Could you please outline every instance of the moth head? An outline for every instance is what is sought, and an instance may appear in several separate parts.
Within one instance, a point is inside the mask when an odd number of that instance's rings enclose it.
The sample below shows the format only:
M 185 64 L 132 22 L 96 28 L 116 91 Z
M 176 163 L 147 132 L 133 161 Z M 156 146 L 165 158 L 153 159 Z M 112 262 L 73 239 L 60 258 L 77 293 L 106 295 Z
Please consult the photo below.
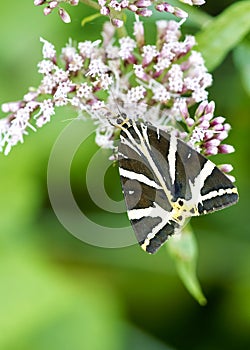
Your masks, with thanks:
M 125 113 L 121 113 L 117 119 L 116 118 L 116 123 L 118 127 L 122 128 L 123 127 L 127 128 L 131 126 L 132 124 L 132 120 L 128 117 L 127 116 Z

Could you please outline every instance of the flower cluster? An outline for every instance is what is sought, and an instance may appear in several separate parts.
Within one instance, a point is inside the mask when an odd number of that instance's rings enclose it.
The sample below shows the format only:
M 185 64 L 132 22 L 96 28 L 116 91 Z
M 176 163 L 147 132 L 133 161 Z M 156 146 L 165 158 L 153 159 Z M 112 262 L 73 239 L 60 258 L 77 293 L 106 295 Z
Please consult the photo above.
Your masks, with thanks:
M 181 19 L 185 19 L 188 17 L 188 13 L 178 7 L 172 5 L 167 2 L 160 0 L 156 1 L 150 0 L 118 0 L 98 0 L 100 7 L 100 14 L 108 16 L 111 18 L 112 22 L 116 27 L 120 27 L 124 24 L 120 14 L 122 10 L 126 9 L 132 12 L 137 15 L 144 17 L 150 17 L 153 13 L 152 7 L 154 7 L 156 11 L 170 13 Z M 203 0 L 179 0 L 182 2 L 191 5 L 201 5 L 206 2 Z
M 225 123 L 225 118 L 221 116 L 214 117 L 215 104 L 212 100 L 209 104 L 207 101 L 203 101 L 196 110 L 193 118 L 190 116 L 186 105 L 181 106 L 180 110 L 184 118 L 189 131 L 190 138 L 189 143 L 199 151 L 207 156 L 214 155 L 221 153 L 232 153 L 234 150 L 233 146 L 220 143 L 228 137 L 228 133 L 231 128 L 230 124 Z
M 68 13 L 65 9 L 60 6 L 60 3 L 65 3 L 65 2 L 73 6 L 77 6 L 79 2 L 79 0 L 56 0 L 58 1 L 50 0 L 34 0 L 34 4 L 35 6 L 46 5 L 46 6 L 43 11 L 44 13 L 44 15 L 49 15 L 54 10 L 57 8 L 58 9 L 58 13 L 61 19 L 66 23 L 70 23 L 71 21 L 71 19 Z
M 96 125 L 96 143 L 102 147 L 113 148 L 116 130 L 110 121 L 120 112 L 124 112 L 136 120 L 141 119 L 165 128 L 172 126 L 177 129 L 179 125 L 184 125 L 184 131 L 179 135 L 206 155 L 221 153 L 229 153 L 233 151 L 233 147 L 219 144 L 227 137 L 230 126 L 224 123 L 223 117 L 214 118 L 214 102 L 207 103 L 208 94 L 206 88 L 211 85 L 212 79 L 205 66 L 201 55 L 193 49 L 195 42 L 194 36 L 187 36 L 181 41 L 180 25 L 174 21 L 157 21 L 156 45 L 149 45 L 145 44 L 144 28 L 141 22 L 134 22 L 134 37 L 121 37 L 116 44 L 113 38 L 115 28 L 106 21 L 102 35 L 104 40 L 79 42 L 76 48 L 71 42 L 63 49 L 58 60 L 54 46 L 47 41 L 43 39 L 43 59 L 38 65 L 38 72 L 44 75 L 38 88 L 27 93 L 21 101 L 13 103 L 6 103 L 2 106 L 2 110 L 10 115 L 0 121 L 0 147 L 5 150 L 6 155 L 17 142 L 23 142 L 23 135 L 27 133 L 28 128 L 34 129 L 31 119 L 35 120 L 36 127 L 40 127 L 50 121 L 55 112 L 55 107 L 63 106 L 69 104 L 78 110 L 80 116 L 87 114 L 92 118 Z M 188 108 L 199 102 L 200 104 L 193 118 L 189 115 Z
M 172 5 L 167 2 L 160 0 L 155 1 L 151 0 L 98 0 L 98 5 L 93 1 L 85 0 L 81 1 L 86 4 L 95 8 L 99 5 L 101 15 L 109 16 L 114 26 L 119 27 L 123 26 L 122 13 L 123 10 L 127 10 L 132 12 L 137 15 L 144 17 L 150 17 L 153 13 L 153 6 L 157 11 L 162 12 L 170 13 L 181 19 L 185 19 L 188 17 L 188 13 L 178 7 Z M 47 5 L 44 9 L 44 14 L 47 15 L 51 13 L 55 8 L 58 8 L 58 12 L 61 18 L 65 23 L 69 23 L 71 20 L 69 14 L 60 5 L 60 3 L 68 3 L 73 6 L 77 6 L 80 0 L 34 0 L 34 5 L 38 6 L 43 5 Z M 206 2 L 203 0 L 179 0 L 179 1 L 189 5 L 202 5 Z

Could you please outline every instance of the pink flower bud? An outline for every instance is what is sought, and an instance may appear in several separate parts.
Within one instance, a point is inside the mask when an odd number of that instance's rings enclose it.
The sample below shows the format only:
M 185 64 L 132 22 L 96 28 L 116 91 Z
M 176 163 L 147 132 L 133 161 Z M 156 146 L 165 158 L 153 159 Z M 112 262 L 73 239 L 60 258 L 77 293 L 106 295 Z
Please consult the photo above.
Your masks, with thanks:
M 173 6 L 167 3 L 164 3 L 164 11 L 170 13 L 174 13 L 175 9 Z
M 127 62 L 131 63 L 129 64 L 133 64 L 137 63 L 136 57 L 135 56 L 131 54 L 127 59 Z
M 188 13 L 185 11 L 177 7 L 176 6 L 174 13 L 175 16 L 181 19 L 187 18 L 188 17 Z
M 203 122 L 202 120 L 200 124 L 199 122 L 199 127 L 204 129 L 208 129 L 210 125 L 209 121 L 205 120 L 203 120 Z
M 219 153 L 226 154 L 233 153 L 235 150 L 233 146 L 231 145 L 223 144 L 218 147 L 219 149 Z
M 194 125 L 195 121 L 191 118 L 187 118 L 186 121 L 187 126 L 190 127 Z
M 225 118 L 220 116 L 215 118 L 211 121 L 211 126 L 213 126 L 219 124 L 223 124 L 225 120 Z
M 214 101 L 210 101 L 205 108 L 205 113 L 207 114 L 211 114 L 209 113 L 213 114 L 215 109 L 215 103 Z
M 207 147 L 209 148 L 205 149 L 205 155 L 210 156 L 218 154 L 218 148 L 215 146 L 210 146 L 212 147 Z
M 113 18 L 112 21 L 112 23 L 115 27 L 120 28 L 123 26 L 124 22 L 122 20 L 115 18 Z
M 228 173 L 232 171 L 233 170 L 233 166 L 230 164 L 222 164 L 217 167 L 223 172 Z
M 45 1 L 45 0 L 34 0 L 34 5 L 37 6 L 41 5 L 46 2 Z
M 70 4 L 73 6 L 77 6 L 79 4 L 79 0 L 70 0 Z
M 132 12 L 136 12 L 138 9 L 138 7 L 133 4 L 129 5 L 128 7 Z
M 70 23 L 71 21 L 71 19 L 68 13 L 62 8 L 60 8 L 58 12 L 59 14 L 59 15 L 64 23 Z
M 229 123 L 225 123 L 223 126 L 223 129 L 226 131 L 230 131 L 231 129 L 231 125 Z
M 215 137 L 216 138 L 221 141 L 225 140 L 228 136 L 228 132 L 224 130 L 222 130 L 222 131 L 216 134 Z
M 204 0 L 192 0 L 192 3 L 195 5 L 199 6 L 205 4 L 206 1 Z
M 213 130 L 216 131 L 220 131 L 224 130 L 224 128 L 222 124 L 217 124 L 213 126 Z
M 142 22 L 139 21 L 134 23 L 134 33 L 138 46 L 138 47 L 142 47 L 143 46 L 145 41 L 144 40 L 144 27 Z
M 49 7 L 52 9 L 56 8 L 58 5 L 58 1 L 52 1 L 49 3 Z
M 196 118 L 200 118 L 201 116 L 202 114 L 203 116 L 204 111 L 208 104 L 208 102 L 206 101 L 202 101 L 204 102 L 201 102 L 196 110 L 195 115 Z
M 214 136 L 214 132 L 211 130 L 207 130 L 205 133 L 204 140 L 208 140 L 212 138 Z
M 181 114 L 185 119 L 190 118 L 188 110 L 186 103 L 181 103 L 179 108 L 181 113 Z
M 139 0 L 135 2 L 135 5 L 139 8 L 145 8 L 150 6 L 151 5 L 151 1 L 149 0 Z
M 27 102 L 31 101 L 36 98 L 39 94 L 37 91 L 32 91 L 28 92 L 28 93 L 24 95 L 24 101 Z
M 187 136 L 188 135 L 187 132 L 180 132 L 179 135 L 180 138 L 184 140 Z M 178 136 L 177 135 L 177 137 L 178 137 Z
M 205 3 L 205 0 L 179 0 L 182 2 L 191 6 L 194 5 L 199 5 L 197 6 L 202 5 Z
M 43 12 L 45 16 L 49 15 L 52 11 L 53 10 L 49 7 L 45 7 L 43 10 Z
M 142 16 L 145 17 L 150 17 L 152 14 L 152 10 L 146 9 L 147 8 L 143 9 L 138 9 L 136 12 L 137 14 Z
M 207 148 L 216 146 L 217 148 L 220 144 L 220 140 L 216 139 L 212 139 L 210 140 L 205 143 L 205 147 Z
M 107 1 L 105 0 L 98 0 L 98 3 L 101 7 L 106 5 Z
M 128 8 L 129 2 L 128 0 L 122 0 L 120 3 L 121 7 L 124 8 Z
M 155 6 L 156 10 L 160 12 L 164 12 L 165 11 L 165 7 L 163 3 L 162 3 L 160 4 L 159 4 Z
M 100 13 L 103 15 L 107 15 L 105 16 L 109 15 L 110 11 L 108 7 L 104 6 L 102 8 L 101 6 Z
M 205 114 L 201 116 L 199 120 L 200 122 L 204 120 L 209 121 L 213 118 L 213 114 Z
M 18 102 L 14 102 L 4 103 L 2 104 L 1 108 L 4 113 L 8 113 L 12 112 L 13 113 L 17 112 L 22 105 L 22 102 L 20 101 L 16 101 Z

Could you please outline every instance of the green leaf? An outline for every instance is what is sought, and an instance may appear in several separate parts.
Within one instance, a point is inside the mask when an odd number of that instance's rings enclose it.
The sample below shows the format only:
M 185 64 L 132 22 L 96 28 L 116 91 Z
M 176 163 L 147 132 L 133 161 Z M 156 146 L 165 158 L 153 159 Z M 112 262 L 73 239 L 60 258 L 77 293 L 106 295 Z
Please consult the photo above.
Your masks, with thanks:
M 196 35 L 196 39 L 198 44 L 198 49 L 202 54 L 209 72 L 210 71 L 214 70 L 223 60 L 230 50 L 232 50 L 244 37 L 250 30 L 250 1 L 241 1 L 232 5 L 208 24 L 205 28 Z
M 239 71 L 243 85 L 248 95 L 250 95 L 250 42 L 248 41 L 244 41 L 234 50 L 233 55 L 234 60 L 235 64 Z
M 196 275 L 197 255 L 197 245 L 195 237 L 192 231 L 190 226 L 187 225 L 182 231 L 181 235 L 175 235 L 171 237 L 166 245 L 167 249 L 174 260 L 179 275 L 182 281 L 187 289 L 194 298 L 202 305 L 206 305 L 206 299 L 202 291 L 198 280 Z

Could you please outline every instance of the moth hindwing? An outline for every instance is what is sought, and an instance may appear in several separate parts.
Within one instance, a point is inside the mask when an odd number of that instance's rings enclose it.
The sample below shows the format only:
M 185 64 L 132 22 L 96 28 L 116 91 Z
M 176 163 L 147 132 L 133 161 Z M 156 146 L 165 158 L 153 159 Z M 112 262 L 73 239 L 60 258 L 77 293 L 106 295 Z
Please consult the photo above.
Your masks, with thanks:
M 168 238 L 168 237 L 181 230 L 187 218 L 215 211 L 234 204 L 238 199 L 237 189 L 224 173 L 217 169 L 216 165 L 182 141 L 176 138 L 174 134 L 165 132 L 149 124 L 136 122 L 128 119 L 119 119 L 119 125 L 121 129 L 118 153 L 119 171 L 129 219 L 135 232 L 138 242 L 144 250 L 150 253 L 155 253 Z

